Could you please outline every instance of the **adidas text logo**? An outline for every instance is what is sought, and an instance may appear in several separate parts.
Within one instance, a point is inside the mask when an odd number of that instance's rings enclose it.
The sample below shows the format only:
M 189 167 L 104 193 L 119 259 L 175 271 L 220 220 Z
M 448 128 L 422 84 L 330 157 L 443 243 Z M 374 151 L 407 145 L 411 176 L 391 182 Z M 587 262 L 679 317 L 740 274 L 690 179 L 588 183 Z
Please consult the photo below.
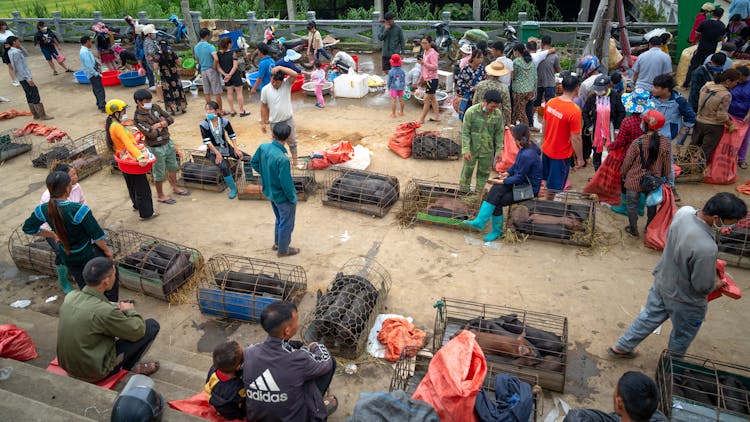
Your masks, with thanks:
M 287 393 L 279 393 L 279 388 L 269 370 L 267 368 L 254 382 L 250 383 L 247 389 L 247 397 L 256 401 L 271 403 L 285 402 L 288 398 Z

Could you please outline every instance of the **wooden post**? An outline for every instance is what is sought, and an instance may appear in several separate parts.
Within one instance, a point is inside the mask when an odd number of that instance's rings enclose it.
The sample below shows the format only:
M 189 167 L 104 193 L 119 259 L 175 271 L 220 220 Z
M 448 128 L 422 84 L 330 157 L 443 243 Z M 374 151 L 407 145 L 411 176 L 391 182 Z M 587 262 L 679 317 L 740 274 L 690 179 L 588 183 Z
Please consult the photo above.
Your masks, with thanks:
M 371 44 L 376 47 L 379 43 L 379 36 L 383 30 L 383 26 L 380 22 L 381 16 L 381 12 L 375 11 L 372 15 L 372 37 Z
M 256 11 L 258 15 L 262 16 L 265 11 L 266 3 L 266 1 L 264 0 L 258 0 L 256 9 L 258 9 Z
M 592 26 L 588 43 L 587 44 L 583 51 L 583 55 L 597 55 L 597 51 L 598 51 L 602 42 L 603 32 L 603 23 L 608 4 L 608 0 L 601 0 L 598 7 Z
M 256 12 L 252 11 L 247 11 L 247 21 L 249 40 L 254 43 L 258 38 L 258 22 L 256 16 Z
M 53 11 L 52 13 L 54 29 L 56 33 L 60 38 L 60 42 L 65 42 L 65 33 L 63 25 L 62 27 L 61 17 L 61 13 L 58 11 Z
M 296 13 L 297 15 L 295 0 L 286 0 L 287 9 L 288 15 L 288 20 L 295 20 L 296 18 Z
M 480 21 L 482 17 L 481 14 L 481 0 L 473 0 L 473 11 L 472 16 L 474 21 Z

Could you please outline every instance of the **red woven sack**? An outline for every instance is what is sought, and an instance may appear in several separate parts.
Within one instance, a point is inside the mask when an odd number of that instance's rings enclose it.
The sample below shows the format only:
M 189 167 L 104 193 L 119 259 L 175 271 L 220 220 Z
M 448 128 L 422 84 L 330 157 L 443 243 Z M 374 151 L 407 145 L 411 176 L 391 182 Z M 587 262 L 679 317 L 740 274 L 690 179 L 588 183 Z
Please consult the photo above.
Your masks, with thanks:
M 202 391 L 189 398 L 180 400 L 176 400 L 168 402 L 169 407 L 180 412 L 196 416 L 214 422 L 226 422 L 230 420 L 223 418 L 209 402 L 207 398 L 206 393 Z
M 731 117 L 735 130 L 730 132 L 725 129 L 722 137 L 713 154 L 707 167 L 703 182 L 713 184 L 733 184 L 737 179 L 737 161 L 738 153 L 749 126 L 741 120 Z
M 741 290 L 734 281 L 725 271 L 726 261 L 717 258 L 716 265 L 717 274 L 721 280 L 725 282 L 726 284 L 708 295 L 708 301 L 711 301 L 722 296 L 723 295 L 736 300 L 742 298 Z
M 322 154 L 323 154 L 328 161 L 332 164 L 337 164 L 342 163 L 348 161 L 352 158 L 354 151 L 353 147 L 349 141 L 341 141 L 324 150 Z
M 405 159 L 410 157 L 412 153 L 412 146 L 416 131 L 421 125 L 417 122 L 406 122 L 398 125 L 394 133 L 389 140 L 388 147 L 390 149 L 399 156 Z
M 19 328 L 13 324 L 4 324 L 0 326 L 0 357 L 23 361 L 28 361 L 37 357 L 37 353 L 33 342 L 28 334 L 25 330 Z
M 644 241 L 645 246 L 660 251 L 664 249 L 666 243 L 668 231 L 675 213 L 677 212 L 677 207 L 671 190 L 667 184 L 662 185 L 663 191 L 663 200 L 660 208 L 646 230 Z
M 503 149 L 501 155 L 501 159 L 495 164 L 495 170 L 499 173 L 507 171 L 514 163 L 520 148 L 517 146 L 510 130 L 511 129 L 505 129 Z

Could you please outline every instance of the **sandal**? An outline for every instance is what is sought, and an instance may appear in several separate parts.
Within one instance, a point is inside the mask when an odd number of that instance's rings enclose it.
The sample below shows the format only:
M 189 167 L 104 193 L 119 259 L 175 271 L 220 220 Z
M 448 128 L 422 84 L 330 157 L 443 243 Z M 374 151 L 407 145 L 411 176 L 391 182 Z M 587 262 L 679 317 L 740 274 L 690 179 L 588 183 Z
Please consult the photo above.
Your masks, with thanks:
M 327 415 L 329 416 L 334 413 L 337 409 L 338 405 L 338 401 L 336 397 L 331 394 L 327 394 L 323 399 L 324 404 L 326 408 Z
M 153 212 L 151 216 L 143 218 L 140 219 L 143 221 L 151 220 L 159 216 L 160 214 L 156 212 Z
M 241 117 L 245 117 L 251 115 L 251 112 L 243 112 L 238 115 Z
M 286 253 L 280 252 L 277 253 L 278 258 L 279 257 L 292 256 L 300 253 L 300 248 L 289 247 Z
M 619 352 L 615 351 L 611 346 L 607 351 L 608 355 L 611 357 L 619 359 L 633 359 L 637 357 L 638 355 L 637 353 L 633 351 L 627 352 Z
M 233 111 L 234 112 L 230 112 L 229 114 L 231 117 L 235 117 L 237 114 L 237 113 Z
M 131 370 L 132 373 L 148 376 L 158 371 L 160 365 L 158 361 L 154 362 L 137 363 Z
M 66 69 L 65 72 L 68 73 L 73 73 L 74 71 L 70 69 Z
M 53 76 L 56 76 L 60 74 L 56 71 L 53 71 Z
M 180 191 L 173 191 L 173 194 L 181 196 L 190 196 L 191 194 L 190 190 L 184 189 Z
M 272 246 L 272 250 L 276 251 L 278 250 L 278 246 L 279 245 L 275 244 Z
M 630 226 L 626 226 L 624 229 L 625 232 L 629 234 L 635 238 L 639 238 L 639 233 L 638 235 L 637 229 L 633 230 Z
M 166 198 L 168 199 L 158 199 L 158 202 L 166 204 L 175 204 L 177 201 L 175 199 L 171 198 Z
M 748 166 L 747 162 L 743 161 L 739 163 L 739 167 L 742 169 L 747 169 L 748 167 Z

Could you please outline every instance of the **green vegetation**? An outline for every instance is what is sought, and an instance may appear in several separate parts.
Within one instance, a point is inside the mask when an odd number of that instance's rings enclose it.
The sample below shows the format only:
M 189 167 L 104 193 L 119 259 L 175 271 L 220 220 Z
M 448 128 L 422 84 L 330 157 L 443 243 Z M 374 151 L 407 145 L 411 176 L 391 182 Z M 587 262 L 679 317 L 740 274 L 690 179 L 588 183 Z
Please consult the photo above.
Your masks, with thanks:
M 641 12 L 641 17 L 643 21 L 648 22 L 662 22 L 667 21 L 663 13 L 655 8 L 650 4 L 645 4 L 640 8 Z

